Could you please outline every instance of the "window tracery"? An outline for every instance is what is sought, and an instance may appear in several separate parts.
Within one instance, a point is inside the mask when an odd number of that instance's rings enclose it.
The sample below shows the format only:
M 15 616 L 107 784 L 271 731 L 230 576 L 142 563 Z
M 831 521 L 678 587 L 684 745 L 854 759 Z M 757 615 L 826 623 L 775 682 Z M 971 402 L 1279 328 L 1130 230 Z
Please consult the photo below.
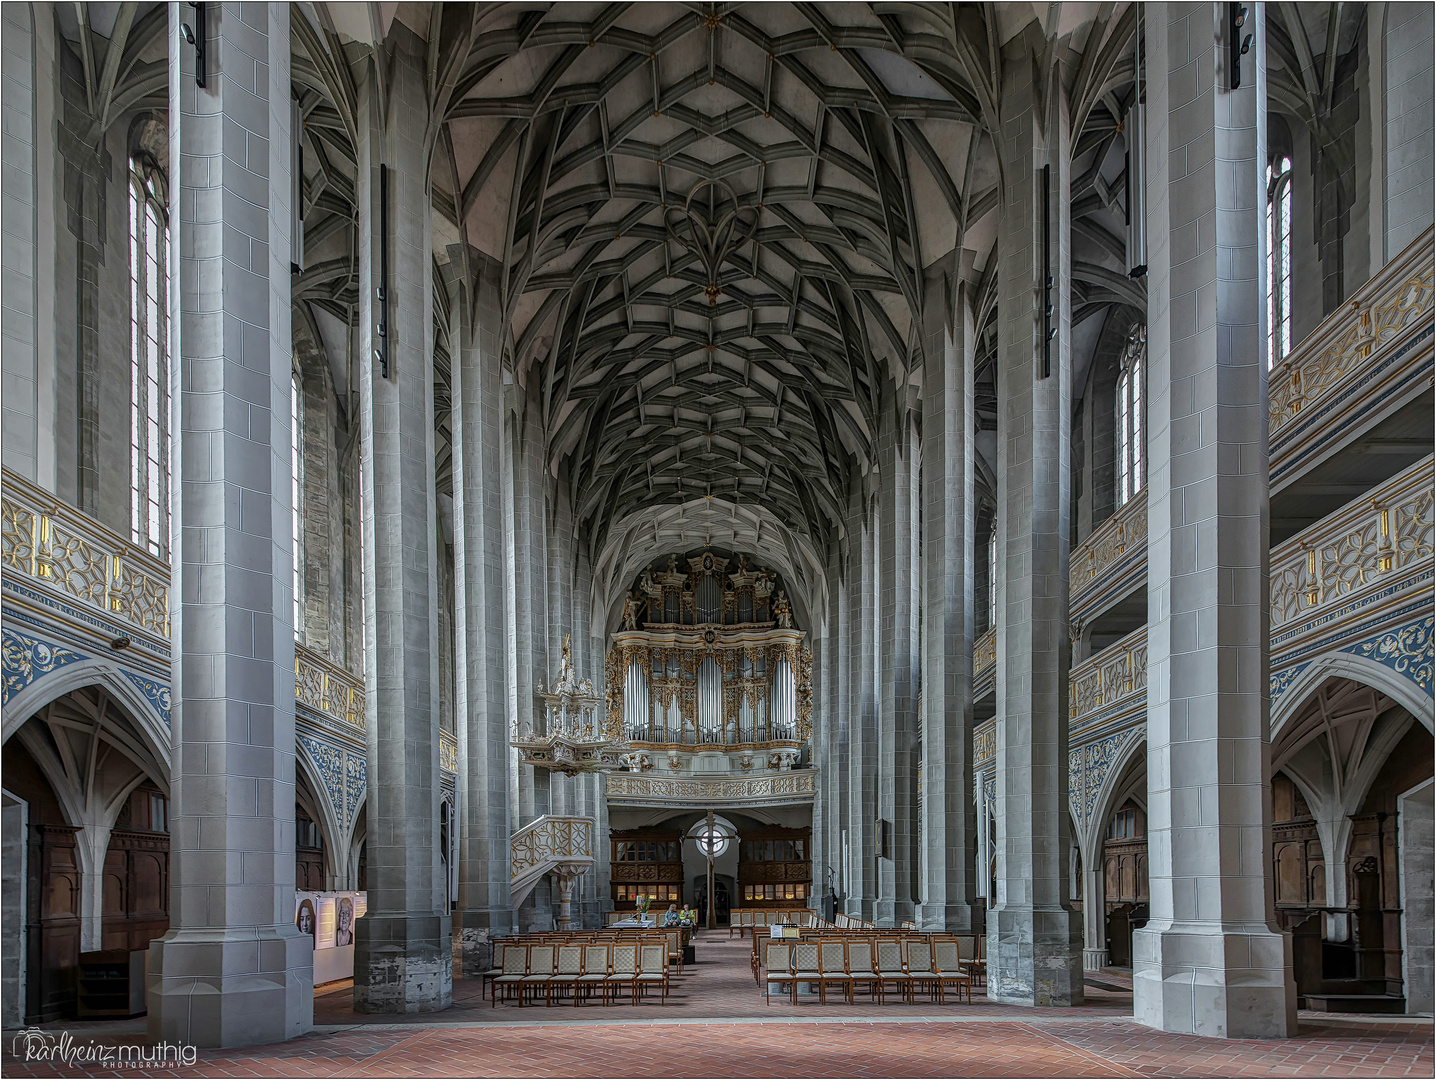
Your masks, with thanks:
M 1268 243 L 1266 262 L 1268 293 L 1268 369 L 1283 360 L 1291 351 L 1292 307 L 1292 256 L 1291 233 L 1292 205 L 1292 167 L 1290 158 L 1283 156 L 1268 164 L 1266 174 L 1267 190 L 1266 223 Z
M 131 367 L 130 406 L 131 504 L 131 541 L 161 558 L 169 558 L 169 369 L 167 319 L 168 291 L 168 221 L 162 175 L 150 163 L 138 158 L 130 159 L 129 222 Z
M 1116 387 L 1115 418 L 1118 481 L 1117 485 L 1118 505 L 1124 505 L 1145 485 L 1145 388 L 1146 328 L 1139 324 L 1130 331 L 1121 359 Z

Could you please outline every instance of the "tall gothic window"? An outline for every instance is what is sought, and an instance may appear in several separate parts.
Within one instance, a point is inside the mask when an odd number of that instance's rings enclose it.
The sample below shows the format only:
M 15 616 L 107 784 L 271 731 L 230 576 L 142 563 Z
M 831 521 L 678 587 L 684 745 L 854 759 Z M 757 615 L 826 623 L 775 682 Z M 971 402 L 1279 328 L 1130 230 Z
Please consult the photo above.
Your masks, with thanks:
M 1145 424 L 1145 328 L 1137 324 L 1130 333 L 1122 356 L 1116 388 L 1115 422 L 1118 480 L 1117 489 L 1119 505 L 1125 505 L 1142 487 L 1146 480 L 1144 454 Z
M 997 523 L 994 515 L 990 532 L 988 546 L 988 586 L 987 590 L 988 628 L 995 627 L 997 611 Z
M 301 635 L 300 565 L 301 561 L 300 541 L 301 495 L 301 461 L 300 452 L 302 444 L 300 426 L 301 408 L 301 391 L 298 374 L 293 374 L 291 380 L 291 402 L 290 417 L 291 421 L 290 444 L 291 455 L 290 468 L 292 514 L 291 519 L 293 610 L 293 628 L 297 641 Z
M 1266 220 L 1268 240 L 1267 265 L 1269 341 L 1268 368 L 1283 360 L 1291 350 L 1292 284 L 1291 221 L 1292 217 L 1292 170 L 1290 158 L 1281 157 L 1267 167 L 1267 199 Z
M 132 158 L 129 191 L 129 228 L 131 347 L 130 421 L 131 425 L 131 540 L 161 558 L 168 558 L 169 381 L 167 343 L 168 264 L 167 253 L 167 215 L 153 172 Z

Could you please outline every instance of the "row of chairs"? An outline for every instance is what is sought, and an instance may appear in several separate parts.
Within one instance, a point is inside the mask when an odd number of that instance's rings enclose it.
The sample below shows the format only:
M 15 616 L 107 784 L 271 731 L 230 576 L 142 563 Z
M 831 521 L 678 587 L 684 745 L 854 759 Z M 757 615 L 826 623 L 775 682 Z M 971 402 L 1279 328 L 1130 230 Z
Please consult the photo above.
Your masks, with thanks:
M 666 1004 L 669 982 L 669 969 L 666 945 L 662 941 L 641 943 L 625 941 L 599 944 L 499 944 L 500 964 L 491 974 L 493 985 L 492 997 L 495 1008 L 501 995 L 522 1007 L 527 999 L 536 1002 L 541 992 L 548 1007 L 570 992 L 575 1006 L 598 995 L 603 1006 L 612 1003 L 624 992 L 636 1006 L 650 988 L 661 991 L 661 1003 Z
M 827 921 L 810 908 L 776 908 L 772 909 L 735 909 L 730 912 L 730 938 L 735 932 L 740 936 L 776 924 L 824 930 L 877 929 L 876 924 L 842 913 L 836 913 L 832 922 Z M 904 922 L 901 929 L 916 929 L 916 923 Z
M 953 938 L 909 938 L 823 937 L 811 940 L 773 940 L 764 944 L 764 1002 L 768 1005 L 773 986 L 787 987 L 792 1005 L 798 1004 L 798 984 L 816 984 L 820 1004 L 825 1004 L 828 987 L 837 986 L 851 1005 L 859 988 L 867 992 L 871 1000 L 884 1004 L 890 986 L 910 1003 L 919 989 L 944 1005 L 949 986 L 970 1004 L 972 980 L 960 956 L 958 942 Z
M 730 912 L 730 938 L 735 933 L 742 936 L 758 928 L 766 928 L 772 925 L 793 925 L 812 928 L 825 928 L 833 925 L 823 920 L 815 911 L 805 908 L 778 908 L 774 909 L 735 909 Z
M 800 929 L 798 939 L 810 941 L 825 937 L 835 937 L 851 941 L 868 940 L 875 948 L 879 942 L 885 940 L 897 941 L 904 950 L 911 941 L 925 942 L 929 946 L 939 941 L 956 941 L 961 969 L 973 978 L 975 985 L 985 985 L 987 964 L 986 949 L 986 935 L 958 934 L 943 932 L 920 933 L 907 930 L 865 929 L 847 931 Z M 761 939 L 755 937 L 750 961 L 755 981 L 761 983 L 760 972 L 763 965 L 760 951 Z
M 560 931 L 539 931 L 503 938 L 502 942 L 529 944 L 591 944 L 630 941 L 639 942 L 661 940 L 666 945 L 669 958 L 677 967 L 679 975 L 683 973 L 685 948 L 689 934 L 681 928 L 628 928 L 616 929 L 611 927 L 603 929 Z

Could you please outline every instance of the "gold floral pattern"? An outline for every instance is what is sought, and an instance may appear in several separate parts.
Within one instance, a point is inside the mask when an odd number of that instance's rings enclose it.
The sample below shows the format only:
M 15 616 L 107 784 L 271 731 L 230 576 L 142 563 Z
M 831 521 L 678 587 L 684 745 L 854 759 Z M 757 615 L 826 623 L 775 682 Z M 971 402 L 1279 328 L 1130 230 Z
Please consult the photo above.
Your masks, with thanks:
M 170 628 L 168 607 L 169 565 L 5 469 L 0 497 L 0 564 L 7 573 L 22 576 L 104 612 L 108 618 L 119 619 L 156 636 L 168 639 Z
M 1433 458 L 1428 456 L 1360 499 L 1327 516 L 1278 546 L 1272 553 L 1270 599 L 1272 628 L 1310 618 L 1316 609 L 1340 602 L 1353 592 L 1432 555 L 1433 545 Z
M 1274 367 L 1269 376 L 1269 431 L 1271 435 L 1319 400 L 1385 344 L 1396 339 L 1408 327 L 1431 316 L 1436 288 L 1429 252 L 1429 239 L 1425 245 L 1416 244 L 1365 285 L 1346 305 L 1336 311 L 1285 360 Z

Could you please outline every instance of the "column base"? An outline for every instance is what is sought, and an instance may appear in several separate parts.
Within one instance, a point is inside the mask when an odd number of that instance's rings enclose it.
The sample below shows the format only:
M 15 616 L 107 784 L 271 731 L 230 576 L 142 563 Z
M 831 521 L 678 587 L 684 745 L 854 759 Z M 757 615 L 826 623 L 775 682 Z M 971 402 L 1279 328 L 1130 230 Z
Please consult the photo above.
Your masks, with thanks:
M 1291 935 L 1273 932 L 1266 925 L 1229 927 L 1202 923 L 1167 923 L 1160 926 L 1154 922 L 1133 933 L 1134 1020 L 1161 1031 L 1221 1038 L 1286 1038 L 1297 1032 L 1297 994 L 1293 975 Z
M 1084 1003 L 1083 942 L 1079 913 L 1065 909 L 1055 910 L 1005 907 L 993 910 L 989 922 L 997 931 L 988 937 L 988 998 L 1006 1003 L 1043 1007 L 1062 1007 L 1080 1005 Z
M 478 978 L 492 967 L 495 938 L 508 934 L 512 923 L 512 912 L 507 909 L 496 911 L 462 911 L 455 914 L 458 922 L 453 931 L 457 950 L 461 959 L 461 974 L 463 978 Z
M 931 903 L 918 905 L 915 919 L 922 930 L 963 934 L 971 934 L 981 932 L 973 928 L 978 925 L 972 905 Z
M 1083 965 L 1085 971 L 1099 971 L 1108 964 L 1108 951 L 1104 948 L 1083 948 Z
M 450 915 L 382 915 L 372 912 L 356 922 L 353 1002 L 356 1013 L 411 1013 L 440 1011 L 452 1005 L 453 948 Z
M 313 941 L 291 924 L 252 931 L 173 930 L 149 946 L 147 1035 L 152 1041 L 206 1048 L 236 1047 L 284 1041 L 305 1033 L 313 1027 Z

